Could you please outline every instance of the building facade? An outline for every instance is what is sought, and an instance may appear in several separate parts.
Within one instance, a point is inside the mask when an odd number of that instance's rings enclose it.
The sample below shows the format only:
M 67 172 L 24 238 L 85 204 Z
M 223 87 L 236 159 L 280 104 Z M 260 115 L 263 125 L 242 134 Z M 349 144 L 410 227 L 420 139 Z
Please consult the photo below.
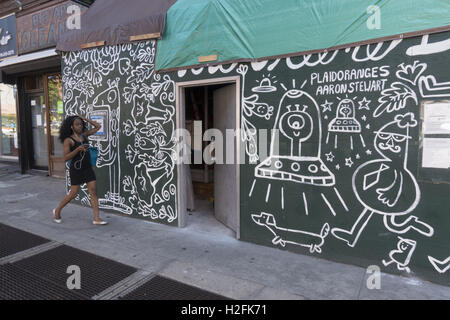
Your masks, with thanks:
M 1 43 L 1 55 L 2 59 L 0 63 L 1 81 L 1 104 L 2 134 L 0 159 L 19 162 L 23 173 L 30 171 L 37 171 L 56 177 L 64 177 L 64 162 L 62 158 L 62 147 L 57 141 L 60 123 L 63 119 L 63 107 L 61 73 L 61 61 L 55 50 L 56 44 L 59 38 L 68 28 L 66 22 L 69 14 L 67 9 L 71 6 L 78 6 L 83 13 L 89 3 L 84 5 L 79 2 L 57 0 L 47 1 L 37 1 L 3 1 L 0 7 L 2 28 L 0 38 L 6 44 Z
M 334 50 L 324 53 L 301 55 L 255 62 L 239 62 L 166 72 L 155 72 L 156 41 L 143 41 L 62 53 L 63 102 L 65 115 L 83 114 L 102 122 L 102 132 L 92 137 L 92 143 L 100 150 L 96 168 L 100 208 L 142 219 L 181 227 L 187 224 L 191 180 L 197 195 L 202 187 L 210 189 L 215 218 L 234 231 L 237 239 L 290 251 L 363 266 L 378 265 L 382 271 L 415 276 L 449 285 L 449 235 L 450 219 L 445 208 L 449 206 L 450 128 L 450 81 L 447 70 L 449 58 L 449 31 Z M 200 145 L 188 141 L 194 154 L 218 138 L 202 134 L 209 128 L 240 130 L 234 138 L 236 151 L 228 164 L 209 163 L 187 166 L 178 163 L 177 130 L 184 128 L 204 140 Z M 88 191 L 83 187 L 78 200 L 89 206 Z M 201 121 L 200 132 L 193 129 L 194 121 Z M 272 132 L 279 132 L 278 140 L 271 136 Z

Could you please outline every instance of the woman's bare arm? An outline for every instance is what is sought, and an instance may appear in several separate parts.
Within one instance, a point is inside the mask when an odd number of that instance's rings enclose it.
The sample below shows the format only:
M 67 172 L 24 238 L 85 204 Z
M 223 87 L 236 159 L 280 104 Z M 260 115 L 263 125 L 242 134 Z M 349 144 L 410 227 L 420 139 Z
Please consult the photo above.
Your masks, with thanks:
M 101 126 L 100 124 L 96 122 L 86 118 L 82 116 L 79 116 L 81 119 L 87 122 L 88 122 L 94 126 L 94 128 L 85 132 L 84 134 L 86 137 L 94 134 L 98 131 L 100 130 Z
M 81 145 L 77 148 L 71 152 L 70 149 L 71 146 L 73 142 L 72 141 L 70 138 L 66 138 L 63 145 L 64 155 L 64 161 L 67 161 L 71 159 L 77 155 L 80 151 L 87 151 L 87 148 L 83 147 L 83 145 Z

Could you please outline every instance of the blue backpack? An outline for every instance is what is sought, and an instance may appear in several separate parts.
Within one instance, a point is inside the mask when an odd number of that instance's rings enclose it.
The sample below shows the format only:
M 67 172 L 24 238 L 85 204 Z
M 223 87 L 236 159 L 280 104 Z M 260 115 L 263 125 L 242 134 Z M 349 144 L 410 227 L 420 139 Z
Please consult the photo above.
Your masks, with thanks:
M 96 164 L 98 156 L 98 149 L 95 147 L 89 147 L 90 160 L 91 166 L 96 166 Z M 72 158 L 67 161 L 68 166 L 70 167 Z

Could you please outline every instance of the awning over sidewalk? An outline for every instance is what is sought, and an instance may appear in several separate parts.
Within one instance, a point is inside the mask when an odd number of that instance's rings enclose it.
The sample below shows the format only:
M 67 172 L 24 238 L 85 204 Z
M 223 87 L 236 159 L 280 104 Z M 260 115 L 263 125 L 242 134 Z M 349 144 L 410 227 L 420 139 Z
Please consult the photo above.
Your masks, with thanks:
M 166 20 L 166 12 L 176 0 L 100 0 L 96 0 L 81 18 L 81 22 L 80 29 L 70 30 L 63 34 L 58 42 L 56 49 L 58 51 L 77 51 L 89 47 L 101 45 L 113 45 L 131 42 L 137 40 L 141 40 L 160 37 L 163 32 Z
M 280 56 L 329 48 L 376 39 L 380 39 L 420 31 L 435 32 L 450 28 L 450 0 L 373 0 L 367 1 L 353 0 L 179 0 L 168 10 L 166 28 L 162 40 L 158 41 L 156 70 L 193 66 L 207 62 L 213 63 L 226 61 L 251 60 L 267 57 Z
M 12 75 L 21 73 L 26 72 L 31 72 L 36 70 L 55 67 L 59 67 L 61 63 L 61 59 L 55 51 L 55 49 L 49 49 L 6 59 L 0 62 L 0 71 L 5 74 Z M 6 79 L 0 79 L 4 81 Z

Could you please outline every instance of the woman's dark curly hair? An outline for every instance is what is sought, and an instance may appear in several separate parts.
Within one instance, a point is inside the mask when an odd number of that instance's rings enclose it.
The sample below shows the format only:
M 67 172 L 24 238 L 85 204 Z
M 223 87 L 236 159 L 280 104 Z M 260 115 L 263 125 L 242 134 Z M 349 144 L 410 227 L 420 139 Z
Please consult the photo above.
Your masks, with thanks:
M 60 140 L 62 144 L 66 138 L 70 137 L 73 133 L 72 126 L 75 119 L 79 119 L 82 121 L 83 125 L 83 133 L 86 129 L 86 125 L 84 121 L 78 116 L 74 115 L 76 116 L 70 116 L 63 120 L 63 121 L 60 128 L 59 140 Z

